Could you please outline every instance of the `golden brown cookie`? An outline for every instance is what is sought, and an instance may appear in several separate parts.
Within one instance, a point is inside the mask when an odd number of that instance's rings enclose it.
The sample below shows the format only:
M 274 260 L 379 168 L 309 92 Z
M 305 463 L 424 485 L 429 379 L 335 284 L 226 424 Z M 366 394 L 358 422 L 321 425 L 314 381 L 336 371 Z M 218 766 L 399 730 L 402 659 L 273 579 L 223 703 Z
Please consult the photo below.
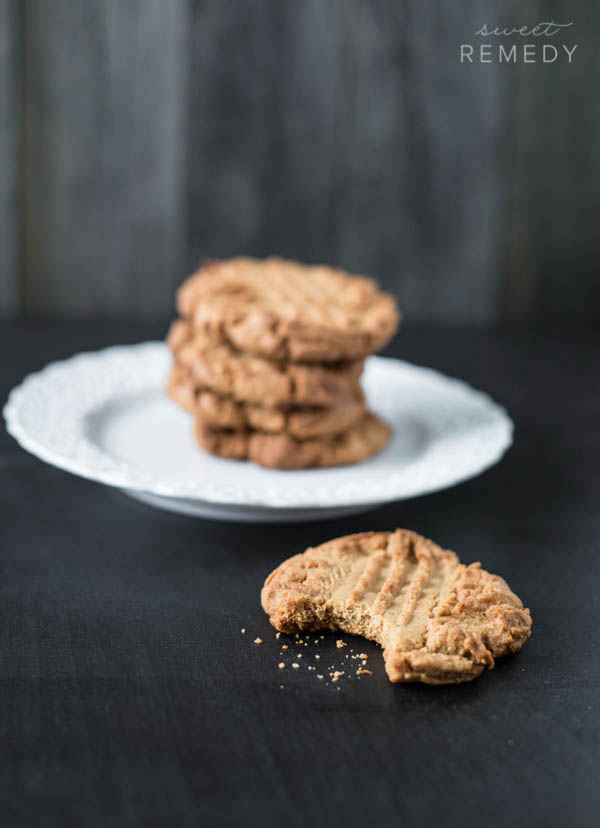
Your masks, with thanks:
M 325 365 L 318 364 L 283 364 L 241 352 L 226 343 L 216 344 L 209 335 L 196 332 L 188 322 L 179 319 L 172 325 L 166 340 L 173 353 L 177 364 L 188 372 L 197 387 L 207 388 L 243 402 L 252 402 L 267 407 L 291 405 L 307 405 L 323 407 L 340 404 L 345 400 L 355 399 L 361 392 L 359 379 L 363 369 L 363 363 L 359 361 Z
M 353 425 L 344 432 L 331 436 L 299 440 L 286 433 L 274 434 L 249 431 L 234 431 L 212 428 L 196 417 L 195 434 L 198 443 L 209 452 L 230 459 L 251 460 L 262 466 L 279 469 L 295 469 L 347 465 L 360 462 L 381 450 L 389 441 L 391 434 L 389 427 L 368 411 Z
M 330 362 L 361 359 L 384 346 L 397 330 L 399 316 L 393 297 L 378 290 L 374 281 L 364 277 L 352 276 L 341 270 L 323 266 L 308 266 L 278 258 L 265 259 L 235 258 L 226 261 L 208 262 L 182 285 L 178 292 L 177 306 L 180 314 L 193 322 L 196 328 L 233 345 L 238 349 L 278 360 L 297 362 Z
M 399 529 L 394 532 L 370 532 L 338 538 L 284 561 L 267 579 L 262 591 L 262 606 L 276 629 L 286 633 L 332 629 L 360 635 L 378 642 L 383 648 L 386 671 L 392 682 L 420 681 L 429 684 L 457 683 L 474 679 L 485 667 L 493 668 L 495 658 L 519 650 L 531 633 L 530 613 L 501 577 L 488 573 L 477 563 L 466 566 L 460 563 L 456 555 L 413 532 Z
M 187 372 L 175 363 L 170 372 L 167 381 L 167 393 L 174 402 L 190 413 L 195 414 L 197 408 L 199 391 L 195 385 L 190 379 Z
M 223 429 L 263 431 L 269 433 L 285 432 L 298 439 L 335 434 L 345 430 L 355 423 L 365 412 L 364 394 L 360 393 L 333 407 L 267 407 L 252 403 L 239 402 L 228 396 L 195 386 L 182 368 L 174 366 L 169 377 L 167 390 L 172 399 L 186 410 L 194 414 L 207 426 Z

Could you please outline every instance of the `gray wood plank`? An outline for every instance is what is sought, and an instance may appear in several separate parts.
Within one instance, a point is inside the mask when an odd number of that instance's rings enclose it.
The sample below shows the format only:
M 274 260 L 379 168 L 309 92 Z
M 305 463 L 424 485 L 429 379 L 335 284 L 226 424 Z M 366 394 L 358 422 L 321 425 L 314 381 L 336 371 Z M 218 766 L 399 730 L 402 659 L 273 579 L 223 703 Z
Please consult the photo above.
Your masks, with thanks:
M 19 272 L 19 237 L 20 233 L 19 210 L 19 76 L 20 34 L 18 8 L 18 0 L 0 0 L 0 314 L 15 313 L 19 309 L 20 299 Z
M 570 64 L 563 59 L 554 63 L 518 64 L 511 104 L 513 122 L 511 133 L 512 168 L 506 270 L 503 295 L 503 315 L 509 320 L 519 322 L 553 318 L 598 320 L 600 316 L 600 152 L 600 101 L 596 92 L 600 86 L 600 59 L 597 48 L 597 39 L 600 28 L 600 9 L 597 5 L 554 0 L 550 16 L 547 6 L 535 0 L 527 0 L 519 13 L 520 19 L 541 20 L 549 16 L 556 21 L 574 23 L 565 34 L 548 42 L 577 47 Z
M 332 258 L 329 219 L 336 132 L 335 115 L 339 53 L 336 31 L 340 9 L 335 2 L 278 3 L 267 0 L 252 2 L 194 2 L 194 41 L 191 95 L 191 182 L 190 265 L 203 256 L 225 256 L 244 251 L 260 256 L 275 251 L 303 259 Z
M 68 0 L 31 0 L 26 5 L 25 25 L 27 42 L 25 67 L 26 105 L 26 231 L 25 260 L 27 309 L 37 313 L 105 313 L 153 315 L 173 305 L 172 290 L 181 277 L 185 234 L 185 121 L 187 53 L 187 3 L 183 0 L 137 0 L 129 2 L 73 3 Z
M 204 256 L 227 256 L 240 251 L 262 256 L 274 252 L 305 259 L 331 262 L 374 275 L 396 292 L 407 317 L 483 321 L 494 319 L 499 291 L 502 187 L 499 153 L 503 135 L 503 107 L 506 76 L 497 66 L 462 66 L 458 47 L 497 6 L 491 0 L 467 3 L 458 15 L 452 6 L 419 0 L 362 2 L 358 0 L 307 1 L 295 3 L 194 0 L 194 43 L 191 100 L 190 267 Z

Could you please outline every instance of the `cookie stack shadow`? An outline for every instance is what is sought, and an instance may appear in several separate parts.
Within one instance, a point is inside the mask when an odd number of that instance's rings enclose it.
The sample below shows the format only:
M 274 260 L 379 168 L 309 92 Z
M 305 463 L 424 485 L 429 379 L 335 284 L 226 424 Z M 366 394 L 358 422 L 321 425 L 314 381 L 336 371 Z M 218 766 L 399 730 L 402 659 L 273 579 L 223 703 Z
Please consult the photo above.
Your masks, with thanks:
M 183 284 L 176 295 L 179 318 L 172 323 L 166 340 L 174 358 L 167 388 L 170 398 L 194 416 L 194 434 L 199 445 L 210 453 L 230 459 L 251 460 L 267 468 L 290 469 L 344 465 L 361 461 L 381 450 L 391 438 L 391 428 L 367 410 L 360 380 L 366 356 L 384 346 L 394 334 L 400 319 L 392 296 L 380 292 L 373 281 L 326 267 L 310 267 L 274 258 L 262 261 L 242 258 L 207 263 Z

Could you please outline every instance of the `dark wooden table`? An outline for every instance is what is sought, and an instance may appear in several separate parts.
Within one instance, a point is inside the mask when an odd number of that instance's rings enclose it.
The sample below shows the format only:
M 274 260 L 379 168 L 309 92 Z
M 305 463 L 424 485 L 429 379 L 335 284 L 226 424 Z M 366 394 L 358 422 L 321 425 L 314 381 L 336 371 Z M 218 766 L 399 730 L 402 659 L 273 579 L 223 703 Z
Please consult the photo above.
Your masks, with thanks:
M 148 508 L 116 492 L 54 469 L 22 451 L 6 433 L 0 434 L 1 509 L 0 582 L 0 741 L 2 826 L 278 826 L 338 825 L 467 826 L 596 826 L 600 809 L 600 661 L 599 657 L 600 481 L 600 338 L 593 335 L 404 328 L 392 352 L 468 380 L 503 401 L 516 421 L 515 444 L 502 463 L 479 478 L 453 489 L 344 520 L 285 526 L 239 525 L 187 519 Z M 278 671 L 279 647 L 258 602 L 264 576 L 283 558 L 341 533 L 410 526 L 505 577 L 532 610 L 535 633 L 522 651 L 469 685 L 456 687 L 392 686 L 386 679 L 377 646 L 356 641 L 367 654 L 374 676 L 325 685 L 308 669 Z M 127 324 L 3 324 L 0 330 L 1 395 L 30 371 L 79 350 L 161 336 L 164 327 Z M 343 662 L 332 635 L 318 646 L 326 666 Z

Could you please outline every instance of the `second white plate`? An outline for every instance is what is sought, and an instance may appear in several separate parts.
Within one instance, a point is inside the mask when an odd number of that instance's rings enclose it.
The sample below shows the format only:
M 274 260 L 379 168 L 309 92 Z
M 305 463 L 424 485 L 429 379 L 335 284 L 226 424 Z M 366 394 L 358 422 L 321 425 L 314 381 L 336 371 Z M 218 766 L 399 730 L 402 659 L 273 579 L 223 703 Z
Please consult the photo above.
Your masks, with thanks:
M 442 489 L 474 476 L 499 460 L 512 441 L 512 422 L 504 410 L 484 394 L 439 373 L 397 360 L 374 357 L 368 358 L 363 382 L 370 408 L 394 427 L 394 438 L 382 453 L 359 465 L 317 470 L 279 471 L 214 457 L 201 451 L 193 441 L 191 418 L 165 396 L 164 387 L 170 364 L 170 355 L 164 343 L 146 343 L 134 346 L 118 346 L 49 365 L 14 389 L 4 410 L 8 430 L 24 448 L 49 463 L 82 476 L 120 488 L 149 503 L 178 512 L 228 520 L 283 521 L 316 519 L 373 508 L 379 504 Z

